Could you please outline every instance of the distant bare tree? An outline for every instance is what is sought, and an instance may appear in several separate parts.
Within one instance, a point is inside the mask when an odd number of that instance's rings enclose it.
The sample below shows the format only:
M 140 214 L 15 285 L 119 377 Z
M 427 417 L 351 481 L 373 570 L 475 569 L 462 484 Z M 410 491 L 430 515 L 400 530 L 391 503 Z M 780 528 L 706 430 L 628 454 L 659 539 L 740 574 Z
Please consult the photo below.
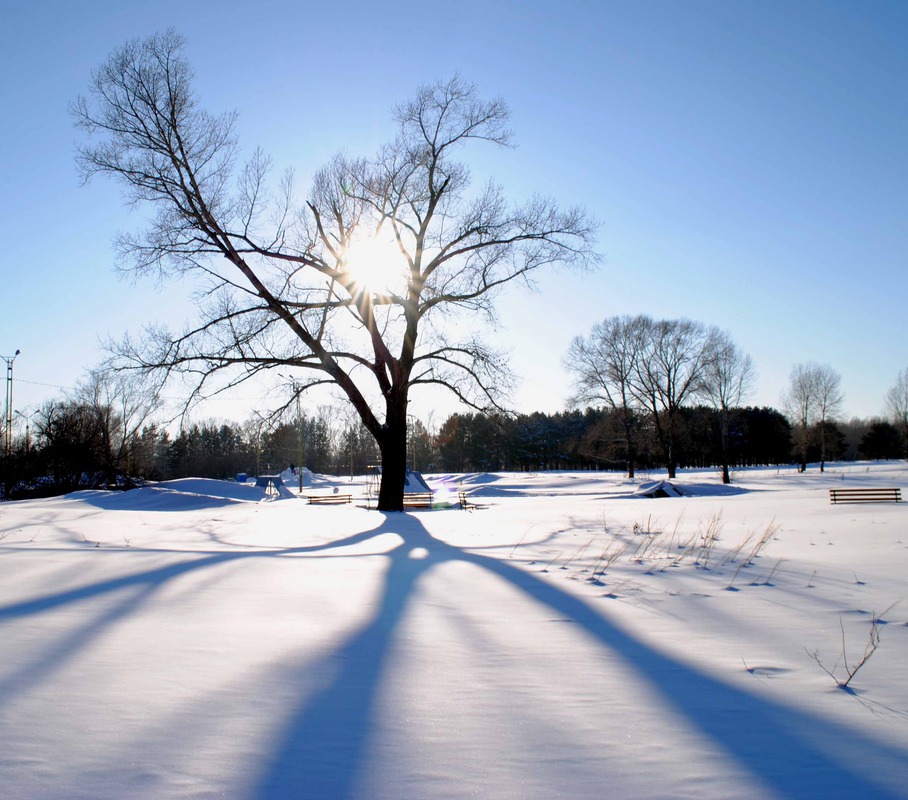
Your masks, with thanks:
M 787 415 L 792 422 L 794 437 L 800 460 L 800 471 L 805 471 L 807 467 L 808 431 L 814 415 L 815 394 L 810 364 L 798 364 L 793 367 L 789 377 L 789 384 L 783 396 L 783 405 Z
M 906 458 L 908 458 L 908 367 L 899 372 L 895 383 L 888 391 L 886 397 L 886 405 L 893 423 L 899 430 L 903 440 Z
M 159 409 L 159 400 L 157 387 L 142 375 L 113 370 L 105 365 L 89 371 L 87 377 L 78 385 L 73 401 L 91 409 L 96 416 L 103 450 L 107 457 L 108 482 L 114 482 L 119 472 L 134 477 L 133 464 L 134 452 L 139 443 L 141 431 Z
M 712 340 L 717 330 L 686 319 L 656 321 L 647 315 L 611 317 L 596 325 L 588 338 L 576 337 L 563 361 L 574 377 L 573 404 L 600 403 L 621 412 L 628 446 L 629 458 L 636 458 L 639 411 L 644 409 L 651 416 L 655 433 L 664 456 L 669 478 L 675 478 L 677 470 L 676 442 L 679 414 L 686 401 L 703 395 L 706 385 L 706 368 L 715 349 Z M 633 477 L 633 461 L 629 462 L 629 476 Z
M 638 447 L 638 436 L 640 421 L 638 405 L 632 391 L 632 378 L 640 367 L 640 360 L 647 334 L 653 323 L 649 317 L 616 316 L 608 318 L 595 325 L 588 337 L 574 337 L 564 360 L 564 365 L 574 378 L 574 393 L 570 400 L 571 405 L 578 407 L 584 405 L 604 405 L 617 412 L 620 417 L 627 457 L 627 478 L 634 478 Z
M 817 424 L 820 440 L 821 472 L 825 471 L 826 451 L 826 426 L 841 409 L 843 398 L 840 375 L 828 365 L 806 362 L 794 365 L 789 380 L 789 386 L 783 399 L 785 409 L 793 423 L 800 460 L 801 472 L 807 469 L 807 451 L 809 443 L 809 429 L 812 424 Z
M 675 478 L 677 469 L 676 439 L 679 412 L 686 401 L 700 395 L 704 390 L 705 366 L 710 356 L 712 330 L 700 323 L 685 319 L 674 320 L 648 321 L 643 345 L 631 383 L 631 389 L 637 399 L 651 412 L 658 440 L 665 456 L 669 478 Z
M 164 281 L 192 273 L 204 281 L 199 324 L 178 334 L 159 328 L 146 332 L 147 345 L 125 340 L 118 352 L 128 363 L 192 380 L 196 396 L 239 383 L 267 369 L 289 371 L 288 395 L 323 383 L 339 387 L 379 446 L 383 468 L 378 507 L 382 510 L 402 509 L 410 390 L 415 386 L 442 385 L 474 409 L 501 407 L 510 380 L 506 362 L 477 329 L 479 318 L 494 319 L 495 297 L 511 281 L 529 282 L 538 268 L 557 263 L 588 266 L 597 260 L 592 248 L 594 225 L 580 208 L 561 209 L 551 200 L 538 197 L 512 207 L 494 183 L 472 192 L 468 168 L 454 157 L 465 144 L 509 145 L 509 112 L 502 100 L 482 100 L 474 87 L 457 78 L 421 88 L 413 100 L 396 108 L 397 136 L 372 158 L 336 157 L 316 175 L 307 202 L 298 207 L 291 172 L 274 189 L 268 182 L 271 161 L 259 150 L 237 171 L 236 114 L 213 116 L 200 108 L 180 36 L 171 31 L 121 46 L 94 74 L 87 98 L 79 98 L 72 111 L 89 138 L 78 153 L 83 176 L 111 175 L 125 187 L 128 202 L 152 207 L 157 213 L 143 232 L 118 238 L 121 268 Z
M 751 357 L 740 349 L 732 340 L 727 332 L 713 329 L 708 337 L 709 351 L 704 363 L 703 393 L 719 414 L 722 461 L 722 479 L 724 484 L 730 483 L 729 460 L 729 441 L 730 413 L 732 409 L 739 406 L 744 398 L 752 391 L 756 376 Z
M 827 423 L 833 420 L 841 411 L 844 396 L 841 387 L 841 376 L 829 364 L 815 365 L 816 409 L 817 407 L 820 441 L 820 471 L 824 473 L 827 452 L 826 448 L 827 444 L 826 429 Z

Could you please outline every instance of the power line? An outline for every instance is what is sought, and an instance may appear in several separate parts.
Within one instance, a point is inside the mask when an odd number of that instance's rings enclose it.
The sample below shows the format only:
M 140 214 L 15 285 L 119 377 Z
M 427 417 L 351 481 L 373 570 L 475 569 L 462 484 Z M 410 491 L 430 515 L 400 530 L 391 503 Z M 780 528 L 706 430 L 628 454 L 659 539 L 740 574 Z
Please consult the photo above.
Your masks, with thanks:
M 45 383 L 33 381 L 26 380 L 21 378 L 17 378 L 17 383 L 21 383 L 48 388 L 52 388 L 59 389 L 65 391 L 71 391 L 74 387 L 61 386 L 61 385 Z
M 47 388 L 52 388 L 68 392 L 75 391 L 77 387 L 27 380 L 17 377 L 16 380 L 17 384 L 22 383 Z M 231 401 L 259 402 L 271 399 L 274 395 L 265 395 L 254 397 L 237 397 L 224 395 L 225 398 Z M 180 397 L 164 395 L 159 399 L 170 402 L 184 402 L 190 398 L 187 396 Z M 212 400 L 216 399 L 217 395 L 199 399 L 204 400 Z

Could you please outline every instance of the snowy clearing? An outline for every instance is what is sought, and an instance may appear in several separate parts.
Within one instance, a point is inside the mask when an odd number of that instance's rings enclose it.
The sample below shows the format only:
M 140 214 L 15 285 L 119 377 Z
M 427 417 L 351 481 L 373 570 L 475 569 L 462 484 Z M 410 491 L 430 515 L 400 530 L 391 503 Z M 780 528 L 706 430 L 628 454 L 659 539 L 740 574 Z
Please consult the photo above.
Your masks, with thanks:
M 481 507 L 385 515 L 359 504 L 329 507 L 267 498 L 260 488 L 200 479 L 170 482 L 122 493 L 93 492 L 0 505 L 0 792 L 4 798 L 604 798 L 908 798 L 908 503 L 829 504 L 830 487 L 908 487 L 908 465 L 896 463 L 832 465 L 825 474 L 774 468 L 741 472 L 724 488 L 713 472 L 686 472 L 676 482 L 686 496 L 653 500 L 633 495 L 640 484 L 607 472 L 428 476 L 433 486 L 465 491 Z M 336 480 L 337 487 L 361 497 L 367 481 Z M 855 673 L 874 632 L 879 646 Z

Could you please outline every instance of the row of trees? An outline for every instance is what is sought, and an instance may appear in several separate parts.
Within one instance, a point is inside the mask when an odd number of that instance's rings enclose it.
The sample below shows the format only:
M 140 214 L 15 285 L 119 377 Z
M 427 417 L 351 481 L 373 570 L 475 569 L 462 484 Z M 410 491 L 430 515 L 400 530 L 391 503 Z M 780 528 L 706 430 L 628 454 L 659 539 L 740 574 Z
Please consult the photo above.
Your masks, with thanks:
M 738 347 L 726 332 L 687 319 L 657 320 L 645 315 L 611 317 L 596 325 L 588 337 L 575 337 L 563 362 L 574 379 L 573 405 L 602 404 L 621 419 L 621 436 L 627 455 L 628 476 L 633 478 L 640 451 L 643 419 L 647 420 L 654 435 L 670 478 L 675 478 L 679 460 L 680 416 L 685 405 L 696 401 L 708 403 L 716 412 L 719 429 L 719 444 L 724 483 L 730 481 L 729 470 L 731 455 L 731 413 L 752 388 L 755 376 L 751 358 Z
M 153 422 L 128 430 L 118 414 L 83 399 L 48 402 L 29 418 L 28 434 L 17 438 L 10 454 L 2 459 L 3 496 L 7 498 L 63 493 L 77 489 L 111 487 L 130 488 L 145 480 L 165 480 L 188 476 L 232 479 L 237 473 L 266 474 L 301 463 L 316 472 L 341 473 L 350 470 L 362 475 L 379 457 L 373 438 L 357 422 L 336 429 L 327 413 L 312 417 L 305 416 L 272 425 L 258 417 L 241 424 L 210 420 L 185 426 L 175 436 Z
M 186 476 L 221 478 L 232 478 L 236 473 L 262 474 L 298 463 L 299 442 L 305 442 L 304 460 L 315 469 L 331 472 L 338 470 L 339 449 L 345 442 L 328 430 L 323 419 L 306 417 L 264 432 L 255 420 L 242 425 L 213 421 L 191 424 L 174 436 L 152 423 L 132 433 L 126 446 L 114 445 L 104 420 L 96 408 L 84 402 L 67 401 L 47 404 L 31 417 L 29 437 L 18 440 L 10 456 L 3 460 L 4 496 L 12 498 L 37 494 L 56 494 L 83 488 L 119 487 L 128 489 L 143 480 L 163 480 Z
M 886 406 L 893 424 L 905 445 L 905 457 L 908 458 L 908 366 L 898 374 L 896 381 L 886 394 Z
M 466 145 L 505 146 L 511 143 L 508 107 L 499 99 L 486 100 L 459 78 L 424 87 L 395 110 L 396 135 L 371 158 L 353 158 L 341 153 L 315 174 L 310 191 L 301 203 L 290 171 L 274 186 L 269 179 L 271 160 L 257 149 L 240 168 L 235 113 L 212 115 L 201 106 L 180 36 L 173 30 L 121 46 L 95 71 L 87 93 L 73 104 L 74 118 L 85 133 L 77 160 L 85 180 L 100 174 L 119 181 L 129 202 L 153 210 L 145 230 L 118 238 L 121 269 L 165 282 L 188 275 L 200 280 L 199 320 L 180 333 L 154 327 L 113 347 L 121 366 L 191 382 L 195 397 L 239 383 L 266 370 L 279 370 L 294 395 L 316 385 L 333 384 L 375 443 L 383 468 L 378 508 L 401 510 L 408 450 L 414 437 L 408 414 L 410 389 L 422 385 L 444 386 L 469 408 L 502 413 L 510 376 L 506 360 L 477 329 L 479 319 L 494 318 L 495 298 L 509 282 L 530 282 L 538 269 L 557 263 L 589 267 L 599 259 L 593 248 L 596 225 L 585 212 L 538 196 L 512 205 L 494 183 L 471 189 L 469 168 L 456 157 Z M 576 404 L 605 407 L 617 421 L 630 475 L 653 444 L 672 478 L 684 454 L 685 418 L 691 405 L 707 404 L 718 426 L 718 453 L 727 482 L 734 449 L 734 418 L 754 376 L 751 361 L 724 332 L 686 320 L 656 321 L 643 316 L 612 318 L 573 344 L 566 362 L 576 378 Z M 814 383 L 803 396 L 792 386 L 791 401 L 803 464 L 812 428 L 819 424 L 821 463 L 827 456 L 827 423 L 835 410 L 835 393 L 819 401 Z
M 408 417 L 405 462 L 419 471 L 582 468 L 624 469 L 632 479 L 637 468 L 666 467 L 672 478 L 682 466 L 720 466 L 726 483 L 734 466 L 787 463 L 796 458 L 803 470 L 810 461 L 819 461 L 821 471 L 829 458 L 893 458 L 908 455 L 908 369 L 901 371 L 886 397 L 889 420 L 838 422 L 843 398 L 840 376 L 830 366 L 804 362 L 793 367 L 782 411 L 741 405 L 755 378 L 752 363 L 724 331 L 688 320 L 657 320 L 641 315 L 609 317 L 572 343 L 564 362 L 574 377 L 574 405 L 586 408 L 552 415 L 454 414 L 435 433 L 414 417 Z M 128 485 L 135 479 L 163 479 L 186 476 L 229 477 L 239 472 L 261 474 L 296 462 L 318 472 L 361 474 L 382 460 L 381 448 L 358 416 L 328 408 L 311 418 L 300 414 L 299 404 L 289 403 L 274 417 L 256 417 L 241 425 L 210 422 L 188 426 L 174 435 L 153 420 L 161 405 L 154 383 L 126 370 L 94 369 L 71 397 L 47 403 L 28 418 L 25 435 L 3 462 L 4 496 L 9 497 L 15 484 L 57 492 L 88 486 Z
M 627 436 L 627 415 L 622 409 L 589 409 L 552 414 L 537 413 L 510 418 L 494 418 L 473 414 L 456 414 L 443 424 L 437 437 L 439 466 L 449 471 L 501 470 L 596 469 L 627 470 L 630 459 Z M 785 463 L 790 453 L 790 425 L 778 411 L 766 408 L 733 409 L 730 426 L 734 463 L 751 465 Z M 674 427 L 675 451 L 678 467 L 710 466 L 721 463 L 721 427 L 718 414 L 707 406 L 678 409 Z M 663 463 L 658 431 L 646 416 L 634 418 L 633 464 L 639 469 L 653 469 Z
M 436 468 L 447 471 L 579 469 L 627 470 L 628 455 L 623 412 L 603 409 L 588 409 L 547 415 L 538 413 L 510 418 L 493 418 L 476 414 L 456 414 L 444 422 L 437 436 Z M 795 440 L 795 431 L 785 415 L 777 409 L 752 407 L 730 409 L 724 421 L 715 408 L 701 405 L 680 408 L 676 419 L 675 444 L 679 468 L 722 468 L 726 456 L 732 470 L 739 467 L 788 464 L 802 456 L 802 439 Z M 883 419 L 853 420 L 846 422 L 827 421 L 823 427 L 812 423 L 803 440 L 808 461 L 819 461 L 823 452 L 835 460 L 895 459 L 905 455 L 905 443 L 894 424 Z M 637 469 L 650 470 L 664 466 L 659 439 L 654 426 L 645 415 L 637 420 L 635 462 Z
M 373 439 L 355 418 L 343 422 L 334 409 L 275 422 L 257 416 L 241 424 L 211 421 L 188 425 L 174 436 L 127 405 L 119 395 L 119 411 L 99 398 L 112 398 L 110 389 L 96 390 L 70 399 L 49 402 L 29 417 L 30 426 L 17 438 L 11 455 L 3 460 L 4 497 L 18 497 L 116 485 L 126 488 L 143 479 L 160 480 L 191 476 L 231 479 L 236 473 L 263 474 L 301 463 L 317 473 L 364 474 L 381 457 Z M 570 469 L 628 469 L 626 418 L 622 410 L 589 408 L 552 414 L 505 415 L 453 414 L 433 434 L 421 421 L 411 418 L 407 454 L 412 469 L 433 472 Z M 797 460 L 898 458 L 906 453 L 905 432 L 886 419 L 811 422 L 804 434 L 777 409 L 750 407 L 728 409 L 727 416 L 705 405 L 678 408 L 675 424 L 675 450 L 678 467 L 749 466 L 785 464 Z M 649 470 L 663 466 L 662 446 L 654 423 L 644 414 L 635 420 L 635 462 L 638 468 Z
M 283 470 L 292 464 L 306 466 L 316 472 L 361 474 L 380 462 L 380 452 L 375 441 L 356 416 L 339 414 L 336 408 L 324 407 L 315 415 L 256 416 L 241 424 L 212 420 L 186 425 L 174 434 L 156 420 L 162 405 L 151 383 L 132 374 L 98 368 L 68 397 L 51 400 L 30 414 L 20 415 L 26 426 L 12 439 L 11 451 L 0 456 L 1 497 L 8 499 L 39 494 L 59 494 L 77 489 L 116 486 L 128 488 L 143 480 L 164 480 L 186 476 L 228 478 L 242 472 L 254 475 Z M 411 418 L 407 446 L 408 460 L 425 471 L 436 455 L 433 439 L 421 421 Z
M 733 463 L 748 463 L 750 459 L 740 451 L 740 444 L 748 436 L 745 411 L 740 406 L 753 387 L 755 375 L 751 357 L 742 351 L 725 331 L 686 319 L 656 320 L 646 315 L 609 317 L 595 326 L 588 337 L 575 337 L 563 362 L 574 378 L 574 407 L 596 405 L 609 411 L 613 434 L 626 454 L 628 475 L 633 478 L 636 466 L 655 457 L 674 478 L 678 464 L 694 454 L 722 467 L 723 482 L 730 483 L 730 469 Z M 840 375 L 828 365 L 810 362 L 794 365 L 783 404 L 802 471 L 810 460 L 818 460 L 822 472 L 829 457 L 841 457 L 844 450 L 842 431 L 835 422 L 841 411 L 843 397 Z M 851 451 L 874 457 L 894 457 L 908 452 L 908 369 L 902 371 L 885 399 L 892 421 L 876 420 L 867 432 L 871 439 L 851 446 Z M 701 440 L 691 449 L 691 417 L 700 416 L 714 441 Z M 775 463 L 788 460 L 788 445 L 774 452 Z

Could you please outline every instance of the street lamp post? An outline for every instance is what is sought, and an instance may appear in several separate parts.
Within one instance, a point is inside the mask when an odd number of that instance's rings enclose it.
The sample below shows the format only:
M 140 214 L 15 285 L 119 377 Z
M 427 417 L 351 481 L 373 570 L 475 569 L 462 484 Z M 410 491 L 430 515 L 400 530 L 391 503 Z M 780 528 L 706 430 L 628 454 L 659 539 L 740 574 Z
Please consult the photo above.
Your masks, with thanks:
M 13 403 L 13 363 L 21 351 L 18 348 L 12 356 L 1 356 L 5 360 L 7 365 L 6 386 L 5 417 L 6 430 L 5 428 L 5 451 L 7 456 L 10 456 L 12 449 L 12 439 Z

